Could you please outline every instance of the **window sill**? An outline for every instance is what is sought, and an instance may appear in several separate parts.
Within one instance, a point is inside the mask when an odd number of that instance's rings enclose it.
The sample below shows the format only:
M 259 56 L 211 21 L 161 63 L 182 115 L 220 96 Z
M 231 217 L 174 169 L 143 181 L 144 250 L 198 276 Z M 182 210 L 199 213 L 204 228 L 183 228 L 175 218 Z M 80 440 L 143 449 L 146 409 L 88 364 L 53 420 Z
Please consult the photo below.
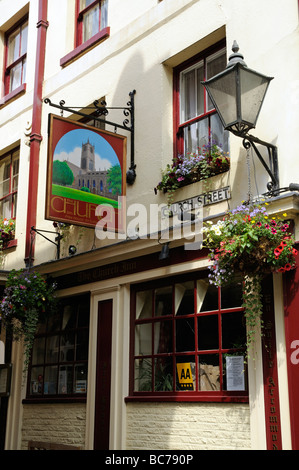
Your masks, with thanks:
M 0 99 L 0 107 L 1 107 L 18 98 L 18 97 L 26 92 L 26 83 L 23 84 L 11 92 Z
M 192 394 L 180 394 L 168 395 L 164 394 L 158 395 L 139 395 L 129 396 L 125 398 L 125 402 L 189 402 L 210 402 L 233 403 L 249 403 L 248 393 L 245 392 L 233 395 L 227 395 L 219 394 L 218 395 L 216 391 L 215 394 L 202 394 L 201 396 Z
M 11 248 L 17 247 L 18 241 L 17 239 L 12 239 L 14 240 L 11 240 L 4 244 L 3 249 L 5 250 Z
M 110 27 L 106 27 L 87 41 L 77 47 L 72 51 L 61 59 L 60 62 L 60 67 L 64 67 L 68 65 L 72 62 L 76 60 L 84 54 L 96 46 L 101 42 L 106 39 L 110 36 Z
M 22 401 L 23 404 L 45 404 L 66 403 L 86 403 L 87 399 L 85 395 L 84 397 L 65 397 L 67 398 L 59 397 L 51 397 L 43 398 L 45 397 L 33 398 L 27 398 L 23 400 Z

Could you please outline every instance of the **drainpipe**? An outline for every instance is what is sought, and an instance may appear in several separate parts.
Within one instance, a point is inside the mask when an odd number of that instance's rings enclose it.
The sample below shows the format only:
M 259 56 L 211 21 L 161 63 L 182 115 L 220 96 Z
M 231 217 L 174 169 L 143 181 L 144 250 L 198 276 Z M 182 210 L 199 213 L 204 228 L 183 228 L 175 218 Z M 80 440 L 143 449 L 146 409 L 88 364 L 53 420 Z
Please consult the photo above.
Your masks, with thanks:
M 41 128 L 42 106 L 42 91 L 44 76 L 45 50 L 46 48 L 46 34 L 48 26 L 47 16 L 48 0 L 39 0 L 39 5 L 37 29 L 37 42 L 35 72 L 34 95 L 33 101 L 32 124 L 32 132 L 30 136 L 30 153 L 29 170 L 28 193 L 27 216 L 26 238 L 25 257 L 25 262 L 26 266 L 30 266 L 34 258 L 34 244 L 31 240 L 31 228 L 36 225 L 37 202 L 38 194 L 38 179 L 39 167 L 40 145 L 42 141 Z

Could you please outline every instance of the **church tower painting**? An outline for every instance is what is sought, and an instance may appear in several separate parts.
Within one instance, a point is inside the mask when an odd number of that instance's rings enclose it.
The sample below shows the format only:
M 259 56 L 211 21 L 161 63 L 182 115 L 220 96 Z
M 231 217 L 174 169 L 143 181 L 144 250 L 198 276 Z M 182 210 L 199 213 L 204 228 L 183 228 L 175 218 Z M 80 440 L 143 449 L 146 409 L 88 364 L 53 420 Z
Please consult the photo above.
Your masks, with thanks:
M 95 171 L 95 147 L 90 143 L 88 138 L 87 142 L 82 144 L 81 161 L 81 169 L 87 171 Z

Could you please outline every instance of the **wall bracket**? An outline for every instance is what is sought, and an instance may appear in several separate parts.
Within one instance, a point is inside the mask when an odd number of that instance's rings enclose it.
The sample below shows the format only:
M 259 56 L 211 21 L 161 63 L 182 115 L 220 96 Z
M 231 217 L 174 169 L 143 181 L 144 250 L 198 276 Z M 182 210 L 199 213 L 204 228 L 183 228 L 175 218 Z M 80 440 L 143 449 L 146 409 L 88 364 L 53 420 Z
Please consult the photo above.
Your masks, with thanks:
M 62 116 L 64 111 L 81 116 L 82 117 L 92 119 L 97 122 L 100 122 L 114 127 L 115 133 L 117 128 L 118 128 L 131 132 L 131 153 L 130 166 L 127 172 L 126 179 L 127 183 L 131 185 L 135 182 L 136 176 L 135 151 L 135 107 L 134 98 L 137 90 L 134 90 L 129 93 L 130 99 L 125 107 L 107 107 L 106 102 L 95 100 L 92 107 L 73 107 L 65 106 L 65 101 L 61 100 L 58 104 L 52 103 L 49 98 L 44 98 L 44 103 L 52 107 L 59 109 Z M 121 124 L 109 121 L 103 118 L 107 116 L 112 109 L 115 110 L 122 110 L 125 117 L 124 121 Z M 82 110 L 93 110 L 91 114 L 84 113 Z

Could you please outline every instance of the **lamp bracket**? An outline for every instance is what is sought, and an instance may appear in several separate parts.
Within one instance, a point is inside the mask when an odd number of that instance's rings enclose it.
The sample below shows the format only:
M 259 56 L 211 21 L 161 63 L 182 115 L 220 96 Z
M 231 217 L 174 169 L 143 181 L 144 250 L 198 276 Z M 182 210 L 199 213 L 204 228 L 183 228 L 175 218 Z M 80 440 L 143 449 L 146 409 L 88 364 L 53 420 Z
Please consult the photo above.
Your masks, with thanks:
M 243 145 L 245 149 L 253 148 L 257 156 L 264 167 L 272 180 L 267 183 L 267 187 L 269 194 L 275 196 L 279 188 L 279 181 L 278 160 L 278 156 L 277 147 L 274 145 L 263 141 L 251 135 L 245 134 L 246 135 L 235 134 L 243 138 Z M 269 160 L 269 165 L 265 160 L 257 148 L 256 144 L 261 145 L 267 148 Z
M 115 133 L 117 128 L 118 128 L 131 132 L 131 160 L 129 169 L 127 172 L 127 183 L 131 185 L 133 184 L 136 178 L 136 171 L 134 142 L 135 132 L 135 108 L 134 97 L 136 93 L 136 90 L 129 93 L 130 99 L 127 103 L 127 106 L 121 107 L 107 107 L 104 100 L 99 103 L 99 100 L 95 100 L 92 107 L 73 107 L 65 106 L 65 101 L 61 100 L 58 104 L 53 104 L 49 98 L 44 98 L 44 103 L 55 108 L 60 109 L 62 116 L 64 111 L 81 116 L 82 117 L 92 119 L 97 122 L 100 122 L 114 127 Z M 120 124 L 115 122 L 109 121 L 103 118 L 109 114 L 109 110 L 122 110 L 125 117 L 124 121 Z M 93 110 L 94 114 L 88 114 L 81 111 L 82 109 L 87 110 Z

